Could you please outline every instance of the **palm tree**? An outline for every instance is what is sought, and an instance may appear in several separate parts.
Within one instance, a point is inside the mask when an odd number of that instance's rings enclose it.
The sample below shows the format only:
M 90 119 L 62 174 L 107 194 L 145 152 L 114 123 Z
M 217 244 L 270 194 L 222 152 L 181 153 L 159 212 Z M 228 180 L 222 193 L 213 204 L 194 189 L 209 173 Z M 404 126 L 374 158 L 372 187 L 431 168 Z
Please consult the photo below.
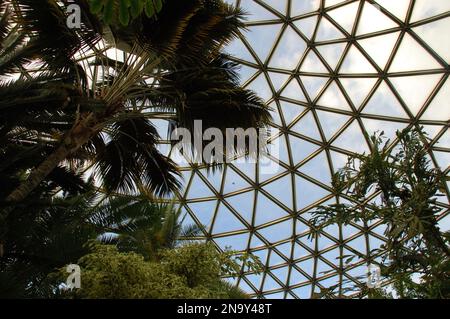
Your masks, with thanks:
M 192 225 L 183 225 L 184 218 L 180 218 L 180 212 L 170 204 L 152 204 L 147 197 L 111 197 L 100 199 L 92 184 L 86 183 L 78 177 L 78 190 L 70 184 L 44 187 L 40 186 L 33 201 L 26 201 L 9 216 L 4 240 L 7 244 L 4 256 L 0 260 L 0 297 L 47 297 L 53 294 L 51 285 L 47 279 L 50 274 L 68 264 L 76 262 L 90 251 L 88 241 L 99 241 L 104 244 L 115 244 L 121 252 L 135 252 L 152 261 L 159 261 L 158 250 L 174 248 L 182 238 L 188 239 L 197 235 L 200 231 L 199 227 Z M 51 196 L 55 191 L 54 187 L 67 189 L 62 196 Z M 71 177 L 75 180 L 76 176 Z
M 263 127 L 269 119 L 269 113 L 262 101 L 251 92 L 240 88 L 237 83 L 236 65 L 227 61 L 220 51 L 220 46 L 232 39 L 243 26 L 241 11 L 220 1 L 206 0 L 167 1 L 157 20 L 141 15 L 126 28 L 121 29 L 100 23 L 90 12 L 86 0 L 74 1 L 83 8 L 82 29 L 69 29 L 65 23 L 66 13 L 57 0 L 5 0 L 0 2 L 1 12 L 0 31 L 0 115 L 0 158 L 2 163 L 0 170 L 2 187 L 0 191 L 0 255 L 4 253 L 4 229 L 10 214 L 43 185 L 68 178 L 65 174 L 80 174 L 90 165 L 95 165 L 101 187 L 108 192 L 116 191 L 153 193 L 159 196 L 169 193 L 179 186 L 178 173 L 175 164 L 156 149 L 159 137 L 152 121 L 155 113 L 164 112 L 170 115 L 174 126 L 192 127 L 194 120 L 203 120 L 203 129 L 235 127 Z M 113 47 L 124 59 L 110 59 L 107 53 Z M 7 75 L 20 74 L 19 78 Z
M 98 237 L 97 227 L 90 223 L 86 223 L 86 214 L 97 201 L 92 183 L 86 183 L 80 176 L 68 171 L 64 172 L 58 167 L 55 182 L 41 184 L 32 195 L 15 207 L 2 224 L 2 238 L 5 245 L 4 254 L 0 258 L 0 296 L 4 298 L 45 296 L 47 294 L 45 281 L 48 274 L 63 266 L 76 261 L 90 250 L 83 245 L 87 241 Z M 53 195 L 60 189 L 64 189 L 57 196 Z
M 158 251 L 162 249 L 173 249 L 180 243 L 180 239 L 188 239 L 197 237 L 201 232 L 201 228 L 196 225 L 184 225 L 185 218 L 181 216 L 181 210 L 175 208 L 174 204 L 157 204 L 149 202 L 148 198 L 144 197 L 137 197 L 133 198 L 125 197 L 117 197 L 113 198 L 106 198 L 104 202 L 90 210 L 88 221 L 94 225 L 103 233 L 100 239 L 103 244 L 115 244 L 120 251 L 130 252 L 131 251 L 138 253 L 147 259 L 155 261 L 159 259 Z
M 50 150 L 40 162 L 30 167 L 25 179 L 5 197 L 7 203 L 17 203 L 24 199 L 60 165 L 68 161 L 72 163 L 96 163 L 100 177 L 106 190 L 138 191 L 145 189 L 161 196 L 179 187 L 176 166 L 156 150 L 157 133 L 151 121 L 152 113 L 162 111 L 171 112 L 175 126 L 181 125 L 191 129 L 195 120 L 203 120 L 203 128 L 216 127 L 223 129 L 230 127 L 240 127 L 244 128 L 264 126 L 270 118 L 268 110 L 260 99 L 251 92 L 239 87 L 234 64 L 227 62 L 220 52 L 221 45 L 231 40 L 243 26 L 243 12 L 218 0 L 167 0 L 157 19 L 149 18 L 143 14 L 133 21 L 128 28 L 118 29 L 113 26 L 104 25 L 100 28 L 92 15 L 84 14 L 82 30 L 71 30 L 65 24 L 65 13 L 55 0 L 16 0 L 14 15 L 27 39 L 24 48 L 31 42 L 49 41 L 55 32 L 54 25 L 59 27 L 61 35 L 59 44 L 48 44 L 48 50 L 41 50 L 40 60 L 48 63 L 39 74 L 45 74 L 59 66 L 64 70 L 68 64 L 77 77 L 73 87 L 77 89 L 76 94 L 68 94 L 63 103 L 56 103 L 56 110 L 68 112 L 63 126 L 52 132 Z M 108 48 L 123 48 L 123 61 L 111 60 L 106 53 Z M 72 43 L 62 56 L 56 49 Z M 55 66 L 47 62 L 58 56 L 59 64 Z M 86 1 L 75 1 L 86 8 Z M 9 133 L 17 127 L 9 125 Z M 3 113 L 4 117 L 10 118 L 9 113 Z

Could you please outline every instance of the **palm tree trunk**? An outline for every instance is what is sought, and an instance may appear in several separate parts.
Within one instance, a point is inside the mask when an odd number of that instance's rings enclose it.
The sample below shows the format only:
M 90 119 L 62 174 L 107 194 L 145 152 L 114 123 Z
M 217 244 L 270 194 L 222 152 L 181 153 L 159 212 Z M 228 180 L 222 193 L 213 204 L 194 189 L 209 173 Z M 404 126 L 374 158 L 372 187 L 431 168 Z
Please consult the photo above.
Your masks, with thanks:
M 12 192 L 6 197 L 6 202 L 19 202 L 25 199 L 60 163 L 72 153 L 76 151 L 90 140 L 97 132 L 97 131 L 91 128 L 96 121 L 92 117 L 88 116 L 83 120 L 79 121 L 68 133 L 63 140 L 63 143 L 49 156 L 38 166 L 32 170 L 27 180 L 23 182 Z
M 65 159 L 70 152 L 70 151 L 65 144 L 62 144 L 48 157 L 37 167 L 31 172 L 27 180 L 22 183 L 11 193 L 7 196 L 6 201 L 9 202 L 19 202 L 25 199 L 53 170 L 57 167 L 59 163 Z

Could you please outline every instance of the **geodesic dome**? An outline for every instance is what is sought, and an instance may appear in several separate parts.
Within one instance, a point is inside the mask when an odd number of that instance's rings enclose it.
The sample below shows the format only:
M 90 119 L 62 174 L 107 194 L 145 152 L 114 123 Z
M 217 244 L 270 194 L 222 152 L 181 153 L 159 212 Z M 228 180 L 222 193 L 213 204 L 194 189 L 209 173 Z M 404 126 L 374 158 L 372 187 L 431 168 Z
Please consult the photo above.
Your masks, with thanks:
M 259 163 L 228 163 L 221 172 L 209 173 L 202 167 L 193 167 L 186 161 L 174 156 L 183 168 L 185 183 L 183 191 L 178 194 L 183 211 L 187 213 L 186 223 L 204 225 L 204 239 L 211 239 L 221 250 L 230 245 L 235 250 L 248 251 L 259 257 L 266 267 L 261 275 L 246 273 L 236 281 L 244 290 L 259 298 L 309 298 L 321 289 L 337 285 L 336 292 L 344 294 L 345 288 L 360 282 L 367 271 L 367 261 L 363 257 L 346 264 L 343 257 L 354 254 L 365 255 L 383 243 L 383 225 L 354 223 L 346 227 L 328 227 L 316 240 L 308 240 L 310 214 L 317 206 L 348 201 L 346 197 L 333 194 L 330 176 L 345 164 L 349 154 L 370 152 L 370 143 L 364 132 L 371 134 L 380 130 L 395 143 L 395 132 L 406 127 L 423 126 L 431 141 L 430 160 L 448 175 L 450 159 L 450 82 L 449 78 L 450 46 L 450 0 L 229 0 L 228 2 L 241 6 L 250 14 L 247 21 L 248 31 L 224 49 L 241 65 L 242 85 L 256 91 L 273 108 L 273 133 L 271 140 L 280 144 L 280 150 L 276 157 L 267 156 L 276 164 L 276 172 L 263 173 Z M 449 183 L 445 193 L 439 200 L 442 230 L 450 230 L 449 203 Z

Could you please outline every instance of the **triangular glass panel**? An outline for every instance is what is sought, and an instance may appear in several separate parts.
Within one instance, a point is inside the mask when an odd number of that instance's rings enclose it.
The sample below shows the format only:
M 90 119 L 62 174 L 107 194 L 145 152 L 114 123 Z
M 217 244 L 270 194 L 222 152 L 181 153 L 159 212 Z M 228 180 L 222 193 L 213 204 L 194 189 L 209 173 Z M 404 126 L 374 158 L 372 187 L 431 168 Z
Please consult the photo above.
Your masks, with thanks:
M 344 34 L 340 31 L 327 19 L 323 17 L 321 18 L 315 41 L 319 42 L 333 40 L 345 38 Z
M 249 225 L 253 224 L 252 223 L 253 212 L 255 196 L 255 191 L 250 191 L 252 192 L 247 192 L 242 194 L 233 196 L 231 197 L 227 197 L 226 200 L 242 217 L 242 218 L 246 220 Z
M 330 11 L 329 10 L 328 15 L 341 25 L 343 29 L 347 31 L 350 35 L 351 34 L 354 24 L 357 11 L 359 6 L 359 2 L 354 2 L 349 4 Z
M 450 107 L 448 107 L 448 103 L 450 99 L 450 79 L 447 79 L 445 83 L 442 87 L 439 92 L 434 98 L 420 119 L 425 120 L 429 120 L 448 121 L 450 118 Z
M 394 0 L 396 1 L 388 0 L 377 0 L 377 3 L 386 9 L 402 21 L 404 21 L 411 1 L 409 0 Z
M 281 101 L 280 104 L 283 115 L 286 125 L 287 126 L 289 126 L 292 122 L 295 119 L 301 114 L 305 111 L 305 108 L 299 105 L 290 103 L 288 102 Z
M 440 170 L 443 171 L 449 168 L 450 164 L 450 152 L 448 152 L 434 151 L 434 156 L 437 162 L 437 165 Z M 444 199 L 440 199 L 438 200 L 442 201 L 446 202 L 445 198 Z
M 264 2 L 270 6 L 272 8 L 283 14 L 287 13 L 286 12 L 287 6 L 286 0 L 264 0 Z
M 310 229 L 310 227 L 301 221 L 297 219 L 296 224 L 296 234 L 299 235 L 303 235 L 309 233 Z M 302 252 L 305 252 L 303 248 L 300 249 L 304 251 Z M 300 256 L 295 255 L 298 256 L 295 258 L 299 258 Z
M 281 288 L 281 286 L 268 274 L 266 274 L 264 283 L 264 287 L 263 288 L 265 291 L 274 290 Z
M 311 285 L 307 285 L 299 288 L 293 289 L 292 292 L 300 299 L 310 299 L 311 297 Z
M 313 50 L 310 50 L 308 54 L 302 64 L 300 70 L 301 72 L 318 73 L 328 73 L 328 71 L 316 54 Z
M 287 207 L 293 209 L 292 188 L 292 183 L 291 176 L 290 174 L 274 181 L 263 187 L 264 191 L 265 190 L 271 195 Z
M 339 71 L 342 74 L 350 73 L 351 74 L 360 73 L 358 74 L 376 73 L 376 69 L 372 65 L 364 56 L 359 49 L 358 49 L 353 44 L 346 56 L 342 65 Z
M 281 29 L 281 24 L 269 24 L 267 25 L 260 25 L 252 26 L 248 27 L 248 33 L 246 33 L 246 39 L 249 43 L 263 64 L 265 62 L 272 47 L 269 43 L 274 43 L 278 37 Z
M 207 197 L 211 197 L 215 196 L 213 192 L 204 182 L 198 175 L 199 174 L 194 174 L 193 179 L 191 185 L 187 194 L 187 199 L 198 198 Z
M 185 170 L 181 171 L 181 178 L 182 184 L 183 184 L 181 189 L 178 191 L 183 192 L 184 196 L 186 193 L 186 187 L 193 173 L 193 172 L 188 170 Z
M 274 266 L 286 263 L 286 262 L 285 258 L 281 255 L 277 253 L 273 250 L 271 250 L 270 259 L 269 267 L 270 266 Z
M 314 31 L 316 27 L 317 21 L 318 20 L 317 16 L 314 16 L 310 17 L 294 21 L 293 23 L 303 35 L 310 39 L 312 38 Z
M 322 90 L 328 80 L 328 78 L 321 77 L 307 76 L 301 76 L 300 78 L 302 82 L 305 87 L 308 94 L 311 100 L 315 100 L 320 91 Z
M 218 210 L 217 215 L 214 222 L 213 230 L 213 234 L 220 234 L 235 231 L 246 229 L 245 225 L 241 221 L 222 203 L 221 203 Z
M 336 82 L 333 81 L 322 95 L 318 101 L 317 104 L 323 106 L 337 109 L 350 111 L 351 109 L 341 91 L 337 85 Z
M 214 187 L 217 192 L 220 192 L 222 182 L 223 174 L 223 170 L 207 171 L 209 170 L 203 169 L 199 171 L 201 172 L 201 174 L 208 179 L 208 182 Z
M 299 171 L 325 184 L 331 184 L 331 175 L 329 167 L 327 167 L 328 159 L 324 150 L 322 152 L 306 163 L 299 168 Z
M 276 204 L 264 195 L 260 193 L 258 193 L 257 203 L 256 206 L 255 227 L 257 227 L 275 220 L 289 216 L 288 212 L 284 211 L 281 207 Z
M 434 140 L 438 134 L 442 131 L 442 126 L 432 125 L 422 125 L 423 128 L 425 133 L 427 134 L 427 138 Z M 439 139 L 437 147 L 438 146 L 450 145 L 450 132 L 447 132 Z M 439 144 L 439 143 L 441 143 L 443 144 Z
M 284 240 L 293 236 L 293 224 L 292 219 L 286 221 L 267 227 L 258 230 L 258 233 L 265 237 L 269 243 L 276 243 L 280 241 Z M 272 255 L 276 254 L 272 251 Z M 272 259 L 271 257 L 271 261 L 272 263 Z M 285 262 L 282 258 L 283 262 Z
M 321 111 L 317 110 L 316 112 L 319 118 L 319 120 L 321 124 L 322 130 L 324 131 L 326 139 L 330 140 L 333 135 L 345 125 L 350 118 L 349 116 L 344 115 L 336 113 Z
M 360 230 L 355 227 L 354 227 L 350 225 L 346 225 L 342 227 L 342 231 L 343 239 L 347 239 L 350 238 L 355 235 L 361 232 L 360 231 Z
M 297 240 L 303 244 L 304 245 L 297 246 L 295 247 L 300 249 L 300 251 L 303 251 L 303 255 L 302 256 L 304 257 L 312 255 L 315 250 L 315 243 L 316 239 L 310 238 L 308 238 L 308 235 L 306 235 Z M 305 216 L 309 213 L 302 213 L 301 216 L 302 218 L 306 218 L 308 220 L 310 219 Z
M 346 150 L 356 153 L 361 153 L 366 152 L 369 150 L 360 127 L 357 121 L 353 121 L 351 125 L 333 142 L 333 145 Z
M 435 16 L 450 11 L 450 2 L 446 0 L 432 0 L 434 1 L 426 0 L 416 0 L 414 6 L 413 12 L 411 20 L 413 22 L 421 20 Z
M 227 167 L 226 172 L 226 174 L 224 186 L 224 192 L 225 194 L 244 189 L 250 187 L 250 184 L 238 174 L 231 167 Z
M 276 250 L 281 254 L 287 259 L 290 259 L 292 248 L 292 243 L 290 242 L 288 242 L 281 245 L 276 246 Z
M 320 45 L 316 47 L 319 52 L 326 61 L 329 66 L 334 70 L 340 60 L 345 49 L 346 45 L 345 43 L 335 43 L 337 44 L 321 45 Z
M 259 239 L 258 236 L 254 235 L 252 235 L 251 242 L 251 246 L 250 244 L 251 249 L 254 249 L 260 247 L 264 247 L 266 246 L 264 242 Z M 254 255 L 259 257 L 264 264 L 267 257 L 267 249 L 261 249 L 263 250 L 258 250 L 259 253 L 253 253 Z
M 317 267 L 316 271 L 317 273 L 317 277 L 323 277 L 323 276 L 333 272 L 333 268 L 331 267 L 326 263 L 320 259 L 318 259 L 317 262 Z M 319 242 L 322 240 L 329 240 L 323 236 L 321 238 L 320 236 Z M 323 245 L 326 246 L 326 244 Z
M 339 248 L 336 248 L 329 251 L 321 253 L 321 257 L 325 258 L 325 259 L 334 264 L 338 264 L 340 255 Z
M 180 220 L 182 221 L 182 225 L 183 227 L 187 227 L 191 226 L 196 225 L 198 226 L 194 219 L 193 219 L 189 213 L 184 206 L 181 210 L 181 215 Z
M 232 250 L 241 251 L 247 250 L 249 238 L 249 233 L 244 233 L 246 234 L 239 234 L 231 236 L 214 238 L 214 240 L 222 250 L 229 248 Z
M 234 161 L 230 164 L 233 164 L 233 168 L 244 174 L 244 176 L 253 181 L 255 179 L 256 169 L 255 159 L 253 158 L 249 158 L 248 160 L 242 161 L 242 158 L 239 159 Z
M 335 172 L 346 165 L 348 160 L 348 155 L 339 152 L 331 151 L 330 150 L 330 155 L 332 159 L 333 168 Z
M 366 242 L 364 236 L 360 236 L 347 243 L 348 246 L 361 253 L 364 254 L 366 253 Z
M 275 101 L 270 104 L 271 111 L 270 109 L 269 111 L 272 117 L 272 119 L 271 123 L 280 126 L 284 125 L 283 124 L 280 116 L 280 112 L 279 110 L 276 102 Z
M 429 75 L 406 77 L 393 77 L 389 79 L 406 104 L 414 116 L 417 114 L 429 97 L 434 90 L 437 84 L 441 79 L 443 75 L 437 74 Z
M 352 101 L 356 108 L 359 108 L 364 100 L 365 100 L 370 92 L 374 87 L 377 80 L 376 78 L 341 78 L 339 80 L 342 85 Z
M 363 110 L 363 114 L 372 114 L 376 115 L 403 118 L 408 118 L 408 116 L 394 94 L 385 82 L 383 81 L 374 94 L 368 103 Z
M 258 173 L 259 181 L 260 183 L 280 174 L 286 172 L 286 169 L 281 166 L 280 165 L 279 161 L 276 162 L 270 159 L 265 156 L 263 156 L 258 162 Z M 287 150 L 282 151 L 287 153 Z
M 275 91 L 278 92 L 288 80 L 291 77 L 289 76 L 291 75 L 282 73 L 274 72 L 269 72 L 269 76 L 273 86 L 274 86 Z
M 389 58 L 392 54 L 392 51 L 398 39 L 399 32 L 395 32 L 380 36 L 366 38 L 358 41 L 362 47 L 370 56 L 377 64 L 383 71 Z
M 246 84 L 249 80 L 255 76 L 255 74 L 260 73 L 256 69 L 248 66 L 241 65 L 239 71 L 239 83 L 242 85 Z
M 436 69 L 443 68 L 423 47 L 408 34 L 406 33 L 389 70 L 389 72 L 416 71 L 423 70 Z
M 368 2 L 365 2 L 364 5 L 360 20 L 359 21 L 357 32 L 357 35 L 372 33 L 392 28 L 398 27 L 398 25 L 382 12 L 377 6 L 372 4 Z
M 296 266 L 304 272 L 313 277 L 314 269 L 314 259 L 312 258 L 305 260 L 297 263 Z
M 289 70 L 293 70 L 297 66 L 307 47 L 303 39 L 289 26 L 283 33 L 282 37 L 275 50 L 270 60 L 269 64 L 271 67 Z
M 286 285 L 286 283 L 289 271 L 289 267 L 282 267 L 284 268 L 280 268 L 271 270 L 271 272 L 275 278 L 276 278 Z
M 250 274 L 252 275 L 246 275 L 245 278 L 258 290 L 260 290 L 262 282 L 263 274 L 258 275 L 254 274 Z
M 448 63 L 450 63 L 450 40 L 448 34 L 445 32 L 439 32 L 438 30 L 450 30 L 450 18 L 448 17 L 443 19 L 442 19 L 422 25 L 412 29 L 418 35 L 434 50 Z
M 301 134 L 305 136 L 319 141 L 321 138 L 320 133 L 317 126 L 316 121 L 311 112 L 309 112 L 303 116 L 291 129 L 293 131 L 297 133 Z
M 306 101 L 306 99 L 303 93 L 303 91 L 298 83 L 296 78 L 293 78 L 290 82 L 285 88 L 282 92 L 281 95 L 284 97 L 298 101 Z
M 278 18 L 277 16 L 270 11 L 265 8 L 257 3 L 253 1 L 242 1 L 241 0 L 240 5 L 245 11 L 245 12 L 249 12 L 250 14 L 248 18 L 250 21 L 271 20 Z
M 309 0 L 307 1 L 290 1 L 291 3 L 291 16 L 295 16 L 300 15 L 318 10 L 320 5 L 320 0 Z
M 320 147 L 317 145 L 306 141 L 291 135 L 289 137 L 291 150 L 294 163 L 293 164 L 295 165 L 306 159 L 308 157 L 313 153 L 317 151 Z
M 316 185 L 301 177 L 296 175 L 296 192 L 297 210 L 301 210 L 328 195 L 329 195 L 329 192 L 322 188 Z
M 195 214 L 196 217 L 205 228 L 208 232 L 210 230 L 212 221 L 216 207 L 218 202 L 219 201 L 215 200 L 214 201 L 210 201 L 191 203 L 187 205 Z
M 442 127 L 444 128 L 440 128 L 445 130 L 445 132 L 438 140 L 436 144 L 436 146 L 448 148 L 450 144 L 450 128 L 446 127 Z M 427 130 L 427 128 L 425 125 L 425 130 L 429 132 L 430 129 Z
M 238 58 L 249 62 L 256 63 L 256 62 L 250 52 L 241 40 L 238 38 L 239 39 L 234 39 L 230 44 L 225 47 L 224 51 L 228 54 Z
M 264 74 L 261 74 L 247 86 L 247 89 L 249 89 L 257 93 L 263 100 L 268 101 L 273 95 L 273 93 L 270 88 L 267 82 L 266 78 Z
M 325 0 L 325 7 L 328 7 L 333 6 L 340 3 L 347 1 L 345 0 Z
M 330 289 L 332 287 L 336 287 L 336 285 L 339 285 L 340 279 L 340 277 L 339 276 L 335 276 L 333 277 L 327 278 L 323 280 L 322 280 L 318 283 L 326 289 Z M 326 274 L 328 277 L 330 273 L 327 270 Z
M 286 136 L 283 134 L 279 137 L 277 138 L 272 142 L 278 145 L 278 154 L 276 154 L 277 159 L 289 165 L 290 161 L 290 160 L 287 148 L 286 140 Z

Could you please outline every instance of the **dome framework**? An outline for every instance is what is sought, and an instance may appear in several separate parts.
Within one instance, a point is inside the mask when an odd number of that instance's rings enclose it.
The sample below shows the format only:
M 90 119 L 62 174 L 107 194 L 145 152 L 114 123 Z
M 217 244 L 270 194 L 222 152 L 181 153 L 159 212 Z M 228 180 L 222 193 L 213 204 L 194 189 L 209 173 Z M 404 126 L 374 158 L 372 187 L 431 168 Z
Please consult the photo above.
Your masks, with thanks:
M 311 212 L 321 205 L 352 202 L 346 194 L 335 194 L 331 185 L 331 176 L 345 164 L 348 156 L 371 151 L 369 135 L 382 130 L 390 140 L 392 149 L 396 146 L 395 131 L 403 128 L 423 126 L 429 137 L 429 157 L 433 165 L 449 176 L 450 168 L 450 65 L 450 1 L 443 0 L 225 0 L 248 11 L 247 30 L 224 49 L 241 67 L 242 86 L 252 89 L 262 97 L 272 109 L 273 118 L 271 142 L 280 146 L 279 153 L 267 156 L 277 170 L 270 172 L 265 171 L 261 160 L 256 163 L 235 161 L 225 165 L 221 171 L 210 172 L 204 167 L 193 164 L 171 148 L 167 133 L 169 114 L 158 114 L 153 117 L 163 139 L 159 149 L 178 163 L 184 178 L 184 187 L 176 194 L 187 224 L 195 223 L 203 228 L 202 240 L 211 240 L 221 251 L 229 247 L 235 250 L 249 252 L 259 257 L 265 267 L 263 274 L 244 273 L 233 281 L 255 298 L 310 298 L 321 289 L 337 286 L 336 295 L 347 295 L 346 288 L 365 283 L 368 263 L 366 257 L 383 244 L 384 226 L 379 222 L 368 225 L 356 222 L 344 227 L 326 227 L 318 238 L 309 240 Z M 441 230 L 450 230 L 450 182 L 446 183 L 445 193 L 438 200 Z M 125 61 L 126 57 L 121 50 L 111 49 L 110 58 Z M 361 257 L 347 264 L 346 257 L 355 254 Z M 373 193 L 371 199 L 376 200 L 379 194 Z
M 257 92 L 273 109 L 273 134 L 270 139 L 279 143 L 281 152 L 275 157 L 269 156 L 277 166 L 277 173 L 264 174 L 260 163 L 229 163 L 219 172 L 212 173 L 172 154 L 182 168 L 186 186 L 178 195 L 182 210 L 187 213 L 186 222 L 205 226 L 203 239 L 212 240 L 220 250 L 230 246 L 235 250 L 248 251 L 259 257 L 265 266 L 264 274 L 245 273 L 235 282 L 256 298 L 310 298 L 321 289 L 336 286 L 336 295 L 347 295 L 345 289 L 364 282 L 367 271 L 367 256 L 384 242 L 382 223 L 366 224 L 356 223 L 343 227 L 327 227 L 317 239 L 309 240 L 311 214 L 318 206 L 352 201 L 346 194 L 334 194 L 330 181 L 332 174 L 345 165 L 347 156 L 371 151 L 369 135 L 381 130 L 390 139 L 392 148 L 396 146 L 395 131 L 403 128 L 423 126 L 428 135 L 430 147 L 429 157 L 433 165 L 448 175 L 450 160 L 449 104 L 450 92 L 449 68 L 450 54 L 450 40 L 446 34 L 450 27 L 450 5 L 449 1 L 391 0 L 281 0 L 228 0 L 242 7 L 250 14 L 247 22 L 248 30 L 224 49 L 233 59 L 241 64 L 242 85 Z M 449 182 L 444 193 L 439 199 L 440 223 L 443 230 L 450 229 Z M 355 254 L 361 257 L 347 264 L 346 257 Z M 374 193 L 371 198 L 375 200 L 379 194 Z

